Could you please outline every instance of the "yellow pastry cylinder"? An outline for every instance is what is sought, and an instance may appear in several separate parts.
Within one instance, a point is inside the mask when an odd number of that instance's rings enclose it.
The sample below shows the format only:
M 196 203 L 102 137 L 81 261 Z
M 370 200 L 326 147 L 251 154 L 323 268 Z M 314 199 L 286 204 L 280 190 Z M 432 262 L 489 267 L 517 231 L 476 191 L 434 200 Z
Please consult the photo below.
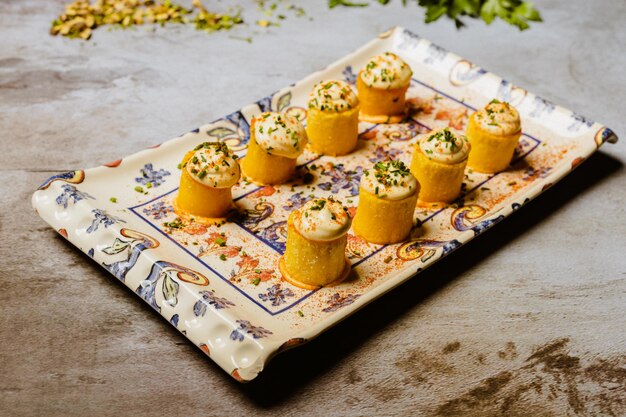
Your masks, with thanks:
M 309 108 L 307 119 L 307 134 L 311 148 L 316 152 L 321 154 L 335 156 L 348 154 L 354 150 L 357 144 L 358 136 L 358 129 L 359 105 L 355 107 L 341 112 L 336 112 L 322 111 L 315 108 Z
M 388 244 L 397 243 L 405 240 L 409 237 L 413 224 L 413 216 L 418 197 L 419 185 L 413 194 L 401 200 L 388 200 L 382 199 L 360 187 L 358 209 L 352 224 L 353 230 L 357 235 L 372 243 L 381 244 Z
M 521 135 L 521 131 L 508 135 L 496 135 L 481 128 L 476 121 L 477 112 L 470 117 L 466 133 L 466 135 L 471 144 L 472 149 L 469 155 L 468 166 L 475 171 L 486 173 L 497 173 L 508 168 Z
M 288 231 L 286 251 L 283 258 L 285 271 L 290 277 L 305 285 L 318 287 L 326 285 L 340 278 L 344 273 L 346 266 L 345 250 L 347 243 L 347 235 L 328 241 L 317 241 L 308 239 L 300 234 L 294 225 L 294 216 L 299 214 L 293 211 L 288 218 Z
M 312 150 L 322 154 L 335 156 L 348 154 L 356 147 L 358 138 L 359 108 L 359 99 L 349 84 L 340 80 L 325 80 L 315 85 L 309 94 L 308 109 L 307 135 Z
M 294 177 L 296 169 L 296 159 L 288 158 L 283 156 L 270 154 L 265 150 L 259 146 L 255 139 L 255 133 L 254 124 L 253 122 L 250 131 L 250 138 L 247 153 L 241 162 L 244 175 L 253 181 L 267 185 L 281 184 L 289 180 Z
M 409 84 L 400 88 L 386 89 L 382 89 L 371 87 L 365 84 L 361 77 L 361 72 L 357 77 L 357 87 L 360 103 L 360 113 L 364 116 L 387 116 L 402 115 L 405 110 L 405 97 Z
M 231 187 L 223 188 L 218 188 L 210 187 L 200 183 L 192 178 L 185 168 L 183 168 L 181 178 L 179 190 L 175 202 L 176 209 L 190 215 L 208 218 L 219 218 L 225 216 L 232 205 L 232 196 Z M 190 151 L 184 157 L 181 165 L 183 165 L 194 155 L 194 151 Z
M 440 203 L 449 203 L 453 201 L 460 195 L 461 187 L 464 177 L 464 172 L 467 162 L 467 157 L 458 163 L 448 164 L 429 159 L 427 155 L 423 153 L 418 142 L 415 147 L 410 168 L 411 172 L 416 178 L 420 184 L 419 200 L 425 202 Z

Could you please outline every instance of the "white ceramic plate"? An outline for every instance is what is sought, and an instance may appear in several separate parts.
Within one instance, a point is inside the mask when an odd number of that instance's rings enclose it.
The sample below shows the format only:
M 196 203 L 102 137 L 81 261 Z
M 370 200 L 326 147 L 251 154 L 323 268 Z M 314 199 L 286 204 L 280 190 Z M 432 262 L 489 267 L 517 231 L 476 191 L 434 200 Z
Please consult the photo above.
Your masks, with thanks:
M 274 94 L 182 136 L 101 167 L 52 176 L 33 195 L 33 205 L 43 219 L 129 287 L 239 382 L 254 379 L 273 355 L 311 339 L 350 314 L 411 277 L 512 213 L 564 176 L 607 141 L 618 140 L 611 130 L 540 98 L 403 29 L 395 28 L 330 66 Z M 309 292 L 282 281 L 276 265 L 285 245 L 285 222 L 289 213 L 312 197 L 333 195 L 355 209 L 358 202 L 358 184 L 362 171 L 377 161 L 392 157 L 409 162 L 416 135 L 444 125 L 464 131 L 469 114 L 494 98 L 511 102 L 521 112 L 524 132 L 510 170 L 493 176 L 468 172 L 464 195 L 456 204 L 444 209 L 416 210 L 415 215 L 423 224 L 409 243 L 384 246 L 369 244 L 350 234 L 347 253 L 354 269 L 349 280 L 337 286 Z M 239 213 L 221 227 L 176 223 L 171 200 L 176 195 L 180 173 L 177 166 L 186 152 L 203 141 L 224 141 L 241 156 L 245 155 L 251 118 L 262 111 L 275 110 L 297 113 L 306 123 L 306 100 L 311 87 L 319 80 L 337 78 L 354 83 L 355 75 L 371 56 L 386 51 L 395 52 L 413 67 L 414 78 L 408 93 L 410 105 L 421 110 L 406 123 L 391 125 L 362 124 L 358 151 L 346 157 L 324 157 L 307 151 L 300 157 L 300 180 L 278 187 L 263 187 L 242 183 L 233 189 Z

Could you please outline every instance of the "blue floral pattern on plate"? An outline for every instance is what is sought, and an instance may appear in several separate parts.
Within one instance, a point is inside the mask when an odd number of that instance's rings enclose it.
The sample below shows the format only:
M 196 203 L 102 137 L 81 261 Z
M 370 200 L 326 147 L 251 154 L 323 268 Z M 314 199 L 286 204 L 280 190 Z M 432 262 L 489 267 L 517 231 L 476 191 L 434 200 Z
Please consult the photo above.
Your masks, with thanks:
M 158 201 L 153 204 L 147 207 L 142 210 L 144 214 L 150 217 L 155 220 L 159 220 L 163 218 L 169 214 L 173 212 L 173 206 L 167 204 L 163 201 Z
M 74 185 L 65 184 L 61 186 L 63 193 L 58 196 L 55 201 L 59 205 L 63 206 L 64 209 L 67 209 L 69 202 L 71 201 L 75 204 L 79 201 L 86 199 L 91 199 L 96 200 L 91 195 L 85 192 L 78 190 Z
M 261 339 L 273 334 L 274 333 L 260 326 L 255 326 L 251 324 L 249 320 L 237 320 L 239 327 L 231 332 L 231 339 L 234 340 L 243 341 L 244 337 L 244 334 L 249 334 L 252 338 L 257 339 Z
M 351 304 L 355 302 L 360 296 L 359 294 L 348 294 L 343 296 L 338 293 L 334 293 L 327 301 L 327 307 L 323 308 L 321 311 L 328 313 L 328 312 L 332 312 L 336 311 L 341 308 Z
M 348 195 L 353 196 L 358 196 L 360 179 L 363 173 L 363 169 L 360 165 L 352 169 L 348 169 L 342 164 L 331 164 L 331 166 L 323 169 L 320 175 L 325 177 L 329 177 L 330 181 L 321 183 L 318 185 L 320 189 L 336 194 L 343 190 L 347 191 Z
M 176 146 L 169 143 L 92 170 L 77 170 L 55 175 L 43 183 L 33 197 L 33 206 L 59 233 L 118 278 L 238 381 L 252 380 L 274 353 L 306 341 L 382 293 L 374 290 L 382 285 L 397 285 L 505 218 L 569 172 L 605 142 L 616 142 L 617 136 L 609 129 L 555 105 L 487 72 L 475 65 L 401 28 L 387 32 L 365 49 L 323 70 L 318 77 L 343 78 L 354 83 L 360 65 L 380 49 L 399 53 L 413 68 L 415 76 L 407 93 L 409 116 L 401 125 L 359 124 L 359 145 L 353 154 L 334 158 L 305 151 L 298 160 L 300 176 L 289 184 L 269 186 L 241 183 L 233 188 L 235 210 L 227 222 L 215 226 L 178 217 L 173 209 L 180 171 L 176 168 L 184 152 L 207 140 L 224 142 L 240 156 L 245 156 L 251 118 L 263 110 L 280 110 L 298 115 L 306 124 L 306 99 L 314 79 L 292 85 L 173 140 Z M 495 96 L 518 106 L 523 117 L 533 117 L 533 134 L 524 131 L 509 169 L 504 174 L 488 175 L 467 171 L 462 195 L 448 207 L 420 207 L 414 214 L 417 225 L 409 241 L 395 245 L 374 245 L 349 232 L 347 254 L 353 270 L 353 279 L 333 287 L 310 291 L 282 281 L 277 263 L 285 248 L 288 215 L 312 198 L 332 195 L 342 201 L 353 216 L 358 205 L 358 186 L 363 170 L 380 160 L 398 158 L 409 164 L 416 136 L 435 128 L 446 127 L 464 131 L 470 114 Z M 133 190 L 137 184 L 160 190 L 140 193 Z M 100 195 L 117 195 L 120 201 L 100 201 Z M 422 73 L 436 72 L 439 76 L 420 80 Z
M 155 170 L 152 163 L 146 163 L 140 171 L 141 176 L 135 178 L 135 182 L 145 185 L 149 184 L 153 187 L 157 187 L 161 185 L 166 181 L 164 177 L 172 175 L 168 170 L 162 169 Z
M 294 292 L 289 288 L 284 288 L 279 284 L 275 284 L 265 293 L 258 294 L 258 296 L 262 301 L 269 302 L 274 306 L 278 306 L 287 302 L 287 298 L 295 296 Z
M 99 226 L 102 224 L 105 228 L 116 223 L 126 223 L 126 221 L 113 215 L 107 214 L 104 210 L 100 209 L 93 209 L 92 211 L 94 218 L 90 226 L 86 230 L 87 233 L 92 233 L 98 230 Z
M 194 316 L 204 316 L 206 312 L 208 306 L 212 306 L 217 310 L 231 307 L 236 305 L 227 299 L 217 296 L 214 292 L 210 291 L 202 291 L 198 294 L 200 294 L 202 298 L 197 301 L 194 305 Z

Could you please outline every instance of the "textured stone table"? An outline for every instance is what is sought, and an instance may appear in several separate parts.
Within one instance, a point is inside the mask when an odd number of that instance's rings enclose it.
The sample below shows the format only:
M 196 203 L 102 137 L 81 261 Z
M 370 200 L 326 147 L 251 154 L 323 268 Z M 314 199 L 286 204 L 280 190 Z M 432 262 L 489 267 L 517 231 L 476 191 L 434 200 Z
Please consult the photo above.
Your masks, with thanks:
M 206 35 L 187 27 L 126 31 L 97 30 L 92 41 L 86 43 L 47 36 L 49 21 L 63 8 L 61 1 L 23 1 L 0 2 L 0 236 L 0 415 L 245 415 L 249 414 L 302 415 L 621 415 L 626 414 L 626 195 L 625 144 L 607 145 L 557 186 L 483 236 L 305 346 L 278 356 L 256 381 L 240 386 L 134 295 L 38 219 L 30 206 L 30 195 L 44 178 L 58 172 L 99 165 L 183 133 L 296 80 L 348 53 L 391 25 L 402 25 L 537 94 L 601 122 L 624 136 L 626 5 L 622 0 L 607 1 L 592 7 L 589 1 L 537 1 L 546 21 L 523 33 L 498 22 L 489 27 L 477 22 L 458 32 L 449 21 L 425 26 L 417 7 L 403 9 L 398 1 L 384 7 L 327 10 L 323 2 L 302 2 L 313 19 L 289 17 L 280 28 L 261 29 L 252 24 L 231 32 Z M 251 45 L 233 37 L 254 37 Z

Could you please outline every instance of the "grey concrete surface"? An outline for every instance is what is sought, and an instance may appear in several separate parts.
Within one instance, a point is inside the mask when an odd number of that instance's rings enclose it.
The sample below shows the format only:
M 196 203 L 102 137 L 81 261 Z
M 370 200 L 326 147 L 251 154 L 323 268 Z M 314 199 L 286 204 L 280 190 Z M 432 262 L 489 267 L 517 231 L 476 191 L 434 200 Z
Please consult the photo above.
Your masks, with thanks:
M 280 28 L 261 29 L 252 24 L 230 32 L 206 35 L 185 27 L 126 31 L 97 30 L 89 43 L 47 36 L 48 24 L 62 8 L 62 1 L 0 1 L 0 322 L 0 414 L 8 416 L 161 415 L 571 415 L 626 415 L 626 237 L 625 144 L 607 145 L 562 182 L 510 218 L 432 268 L 359 312 L 311 343 L 277 357 L 257 380 L 244 386 L 234 381 L 131 293 L 50 229 L 30 208 L 30 196 L 41 181 L 56 172 L 99 165 L 176 136 L 280 88 L 341 57 L 392 25 L 402 25 L 549 100 L 606 124 L 626 139 L 624 108 L 626 97 L 626 2 L 536 1 L 546 21 L 523 33 L 498 22 L 488 27 L 477 21 L 458 32 L 449 21 L 425 26 L 417 7 L 401 8 L 399 0 L 386 7 L 327 10 L 323 1 L 302 3 L 313 20 L 288 17 Z M 251 45 L 231 36 L 254 37 Z M 255 11 L 245 10 L 252 23 Z M 218 9 L 228 2 L 211 2 Z

